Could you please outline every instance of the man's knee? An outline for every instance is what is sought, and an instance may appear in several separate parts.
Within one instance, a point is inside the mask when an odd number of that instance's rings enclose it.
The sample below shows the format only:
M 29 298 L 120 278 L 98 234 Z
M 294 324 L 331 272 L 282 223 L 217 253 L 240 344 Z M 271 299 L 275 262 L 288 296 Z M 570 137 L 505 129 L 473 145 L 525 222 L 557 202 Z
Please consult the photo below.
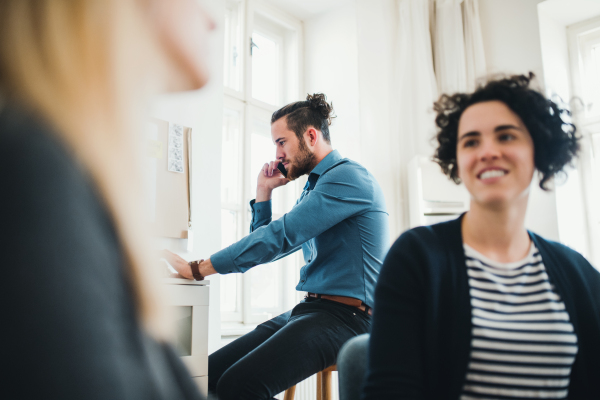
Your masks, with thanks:
M 248 379 L 248 376 L 252 375 L 250 371 L 246 371 L 246 373 L 237 373 L 236 368 L 231 368 L 222 375 L 218 382 L 216 382 L 216 393 L 219 400 L 254 400 L 262 398 L 268 398 L 269 396 L 266 389 L 263 385 L 262 389 L 259 381 Z

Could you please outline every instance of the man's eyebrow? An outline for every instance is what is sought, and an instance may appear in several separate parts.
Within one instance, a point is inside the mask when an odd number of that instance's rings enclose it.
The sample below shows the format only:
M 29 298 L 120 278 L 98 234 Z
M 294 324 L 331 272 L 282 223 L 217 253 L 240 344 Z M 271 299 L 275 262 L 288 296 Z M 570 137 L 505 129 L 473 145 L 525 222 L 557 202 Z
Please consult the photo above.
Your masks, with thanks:
M 277 139 L 273 142 L 276 144 L 280 143 L 279 142 L 284 140 L 284 137 L 283 139 L 282 137 Z

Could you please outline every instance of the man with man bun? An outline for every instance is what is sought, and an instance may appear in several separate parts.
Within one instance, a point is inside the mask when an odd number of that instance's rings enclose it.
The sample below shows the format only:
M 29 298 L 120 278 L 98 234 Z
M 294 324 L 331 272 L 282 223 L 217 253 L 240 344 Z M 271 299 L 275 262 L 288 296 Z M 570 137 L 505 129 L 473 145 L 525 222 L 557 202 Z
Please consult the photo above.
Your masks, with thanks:
M 382 191 L 375 179 L 362 165 L 343 157 L 332 148 L 329 131 L 333 110 L 323 94 L 307 95 L 306 100 L 288 104 L 274 113 L 271 120 L 271 135 L 276 148 L 276 160 L 265 164 L 258 175 L 256 199 L 251 202 L 252 214 L 251 233 L 236 243 L 212 255 L 209 259 L 189 263 L 173 254 L 168 259 L 183 277 L 200 279 L 211 274 L 243 273 L 254 266 L 274 261 L 302 249 L 306 264 L 301 270 L 297 291 L 307 292 L 305 299 L 291 310 L 260 325 L 254 330 L 212 354 L 209 358 L 209 389 L 222 400 L 269 399 L 317 372 L 335 364 L 339 349 L 350 338 L 370 331 L 374 289 L 389 243 L 388 216 Z M 303 175 L 308 175 L 308 181 L 295 206 L 280 219 L 272 221 L 271 196 L 273 190 Z M 287 179 L 278 168 L 279 163 L 285 167 Z

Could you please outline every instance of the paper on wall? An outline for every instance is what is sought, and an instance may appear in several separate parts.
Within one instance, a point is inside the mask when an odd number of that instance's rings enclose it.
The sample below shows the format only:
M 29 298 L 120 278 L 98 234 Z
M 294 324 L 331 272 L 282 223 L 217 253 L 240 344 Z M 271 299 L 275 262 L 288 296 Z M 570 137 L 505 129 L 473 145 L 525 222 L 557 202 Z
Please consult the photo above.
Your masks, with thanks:
M 168 144 L 168 171 L 180 173 L 184 173 L 183 156 L 183 126 L 173 123 L 169 123 Z

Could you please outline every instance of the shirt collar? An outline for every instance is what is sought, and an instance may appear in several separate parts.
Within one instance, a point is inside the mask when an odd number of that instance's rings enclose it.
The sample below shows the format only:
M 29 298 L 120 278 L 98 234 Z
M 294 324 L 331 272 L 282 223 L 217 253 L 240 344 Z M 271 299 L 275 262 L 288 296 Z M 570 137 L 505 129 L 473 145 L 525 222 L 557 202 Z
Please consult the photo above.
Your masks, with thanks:
M 313 174 L 320 176 L 322 173 L 332 166 L 337 162 L 343 159 L 337 150 L 333 150 L 316 165 L 309 175 L 309 176 Z
M 342 158 L 337 150 L 333 150 L 317 164 L 314 168 L 309 174 L 307 183 L 304 189 L 312 190 L 316 184 L 317 181 L 320 175 L 332 166 Z

